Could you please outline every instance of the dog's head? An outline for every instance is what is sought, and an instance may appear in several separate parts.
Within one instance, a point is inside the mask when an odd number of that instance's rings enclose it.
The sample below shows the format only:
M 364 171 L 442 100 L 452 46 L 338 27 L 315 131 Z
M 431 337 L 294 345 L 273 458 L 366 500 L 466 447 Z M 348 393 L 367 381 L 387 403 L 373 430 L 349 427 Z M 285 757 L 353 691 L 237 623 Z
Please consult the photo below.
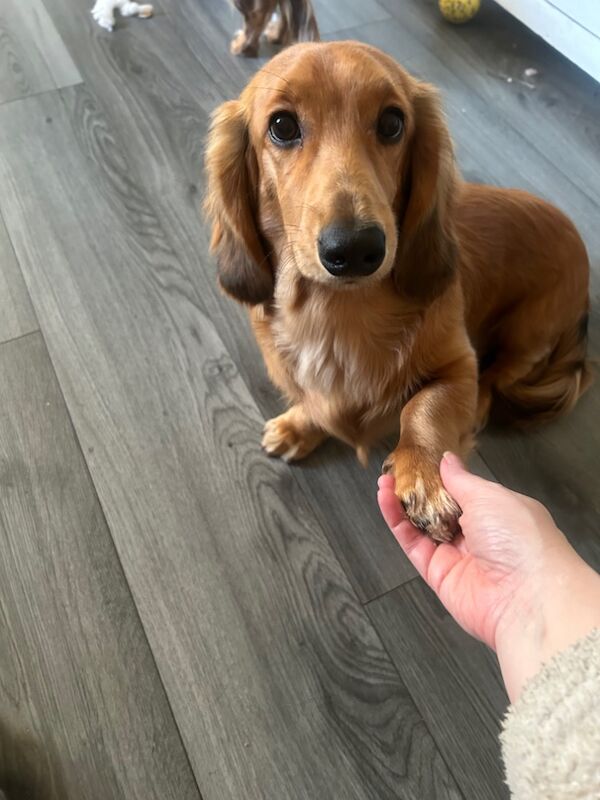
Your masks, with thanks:
M 218 258 L 220 282 L 227 293 L 251 305 L 269 301 L 279 270 L 295 270 L 307 280 L 337 288 L 366 285 L 393 274 L 397 290 L 424 303 L 441 293 L 452 278 L 456 248 L 450 210 L 456 176 L 451 143 L 435 89 L 413 78 L 391 58 L 371 47 L 353 42 L 298 44 L 280 53 L 255 75 L 238 100 L 225 103 L 214 114 L 206 152 L 208 189 L 205 207 L 212 226 L 212 247 Z

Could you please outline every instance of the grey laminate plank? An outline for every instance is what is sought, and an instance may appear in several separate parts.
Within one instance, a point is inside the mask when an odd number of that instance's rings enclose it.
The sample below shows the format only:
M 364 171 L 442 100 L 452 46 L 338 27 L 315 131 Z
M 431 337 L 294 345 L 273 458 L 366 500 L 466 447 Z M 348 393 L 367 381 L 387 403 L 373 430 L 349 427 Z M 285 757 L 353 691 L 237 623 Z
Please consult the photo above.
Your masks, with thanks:
M 0 785 L 9 797 L 42 800 L 134 800 L 201 800 L 151 653 L 134 606 L 40 334 L 34 334 L 0 346 L 0 670 Z
M 328 34 L 346 29 L 390 18 L 390 13 L 377 0 L 312 0 L 321 34 Z
M 368 612 L 391 656 L 412 695 L 466 798 L 481 800 L 497 800 L 508 797 L 508 791 L 504 783 L 498 736 L 507 701 L 496 658 L 486 646 L 464 633 L 440 604 L 436 597 L 419 578 L 366 605 Z
M 202 154 L 208 113 L 224 98 L 240 92 L 249 73 L 249 62 L 229 56 L 227 46 L 228 29 L 219 28 L 217 22 L 226 3 L 194 4 L 197 14 L 184 3 L 168 7 L 170 19 L 157 19 L 117 32 L 108 44 L 104 39 L 81 40 L 82 12 L 66 13 L 72 0 L 46 0 L 96 99 L 94 103 L 110 123 L 127 153 L 129 168 L 152 198 L 169 237 L 198 292 L 201 305 L 215 325 L 265 418 L 281 412 L 281 399 L 268 380 L 258 349 L 250 332 L 245 311 L 224 296 L 217 287 L 214 264 L 207 255 L 209 234 L 201 220 L 200 202 L 204 189 Z M 411 578 L 415 574 L 384 525 L 373 502 L 382 455 L 375 456 L 365 473 L 349 449 L 331 441 L 301 466 L 288 468 L 301 486 L 362 599 L 368 600 Z M 204 22 L 192 38 L 200 64 L 180 41 L 195 20 Z M 179 25 L 175 33 L 171 18 Z
M 0 203 L 39 316 L 95 484 L 204 798 L 318 798 L 335 793 L 344 798 L 459 797 L 454 782 L 303 496 L 284 465 L 265 458 L 257 446 L 263 419 L 214 327 L 204 312 L 144 190 L 137 184 L 111 128 L 83 87 L 64 90 L 66 106 L 45 94 L 0 108 L 0 180 L 5 188 Z M 27 147 L 15 137 L 15 130 L 29 130 Z
M 0 343 L 8 340 L 17 338 L 38 329 L 37 322 L 26 287 L 2 218 L 0 215 Z
M 44 5 L 42 0 L 3 0 L 0 10 L 0 103 L 51 89 L 80 83 L 81 78 Z

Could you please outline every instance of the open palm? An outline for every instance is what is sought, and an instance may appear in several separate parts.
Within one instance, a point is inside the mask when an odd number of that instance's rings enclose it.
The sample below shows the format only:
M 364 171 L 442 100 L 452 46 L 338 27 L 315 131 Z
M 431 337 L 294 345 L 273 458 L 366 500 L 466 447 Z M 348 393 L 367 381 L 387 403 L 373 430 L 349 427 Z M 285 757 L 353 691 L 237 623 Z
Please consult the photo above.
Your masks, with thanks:
M 536 602 L 537 574 L 542 555 L 549 545 L 562 539 L 546 509 L 538 502 L 468 473 L 455 455 L 446 454 L 440 465 L 441 476 L 446 488 L 463 510 L 460 520 L 462 532 L 452 543 L 436 544 L 408 521 L 394 491 L 394 479 L 387 474 L 379 479 L 378 501 L 385 520 L 410 560 L 458 623 L 467 631 L 494 648 L 499 621 L 512 613 L 521 613 Z

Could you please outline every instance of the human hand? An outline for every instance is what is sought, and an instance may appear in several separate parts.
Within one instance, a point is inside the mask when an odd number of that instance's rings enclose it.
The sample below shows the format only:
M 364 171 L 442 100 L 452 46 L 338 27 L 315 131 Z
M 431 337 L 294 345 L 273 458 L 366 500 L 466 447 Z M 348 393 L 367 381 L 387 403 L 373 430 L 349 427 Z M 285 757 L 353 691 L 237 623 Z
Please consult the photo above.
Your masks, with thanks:
M 460 524 L 463 531 L 450 543 L 437 544 L 409 523 L 394 491 L 394 479 L 387 474 L 379 479 L 378 501 L 385 520 L 410 560 L 458 623 L 469 633 L 497 650 L 510 696 L 516 696 L 525 680 L 554 652 L 571 643 L 590 621 L 586 611 L 590 603 L 590 586 L 598 594 L 599 578 L 574 552 L 546 509 L 539 502 L 468 473 L 455 455 L 446 453 L 439 467 L 445 488 L 463 509 Z M 583 586 L 589 587 L 585 597 Z

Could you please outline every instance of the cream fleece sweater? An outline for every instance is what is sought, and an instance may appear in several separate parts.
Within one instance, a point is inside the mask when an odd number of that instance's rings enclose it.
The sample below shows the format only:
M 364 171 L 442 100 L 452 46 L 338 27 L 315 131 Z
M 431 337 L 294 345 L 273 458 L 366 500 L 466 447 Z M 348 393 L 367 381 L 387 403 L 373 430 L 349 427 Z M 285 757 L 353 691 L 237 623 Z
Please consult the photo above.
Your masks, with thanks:
M 516 703 L 509 708 L 504 724 L 501 741 L 508 785 L 514 800 L 600 800 L 600 629 L 596 629 L 592 633 L 549 661 L 534 678 L 529 681 Z

